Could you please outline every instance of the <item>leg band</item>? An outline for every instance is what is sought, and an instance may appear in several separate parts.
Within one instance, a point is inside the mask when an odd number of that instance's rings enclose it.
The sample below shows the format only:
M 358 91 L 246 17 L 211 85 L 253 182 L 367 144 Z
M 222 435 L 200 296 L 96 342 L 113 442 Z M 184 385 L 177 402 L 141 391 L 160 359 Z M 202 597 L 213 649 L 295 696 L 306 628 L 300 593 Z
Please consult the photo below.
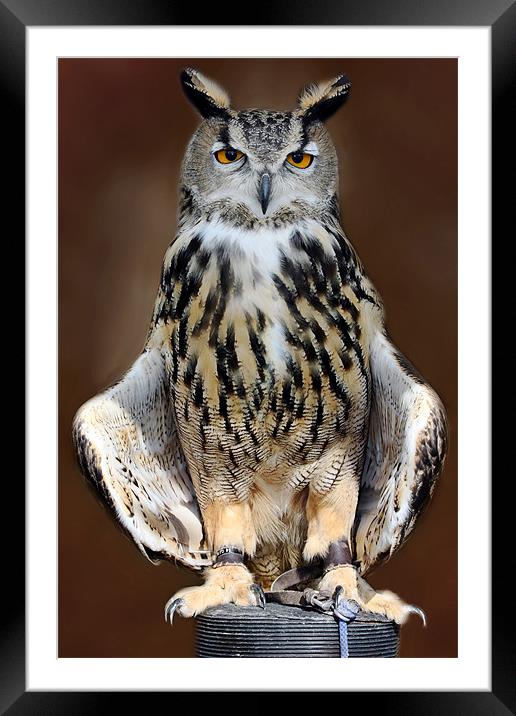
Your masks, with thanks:
M 329 546 L 327 555 L 324 559 L 324 572 L 343 566 L 352 566 L 352 558 L 348 543 L 346 539 L 342 539 L 331 543 Z
M 217 551 L 215 561 L 213 565 L 213 568 L 230 565 L 242 565 L 244 562 L 244 552 L 239 548 L 231 546 L 224 546 Z

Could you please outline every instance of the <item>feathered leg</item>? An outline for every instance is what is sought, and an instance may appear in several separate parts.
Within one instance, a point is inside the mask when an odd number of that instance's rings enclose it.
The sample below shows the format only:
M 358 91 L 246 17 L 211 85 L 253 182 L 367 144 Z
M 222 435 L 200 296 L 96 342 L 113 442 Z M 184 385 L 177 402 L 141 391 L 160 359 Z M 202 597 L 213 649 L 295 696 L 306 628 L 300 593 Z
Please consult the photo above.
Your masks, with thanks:
M 320 485 L 316 480 L 311 486 L 306 510 L 308 523 L 307 539 L 303 555 L 307 561 L 317 557 L 322 557 L 324 561 L 324 573 L 319 583 L 316 598 L 323 599 L 332 598 L 336 601 L 353 600 L 365 611 L 382 614 L 399 623 L 404 623 L 411 613 L 418 613 L 425 622 L 423 612 L 414 606 L 406 604 L 392 592 L 376 592 L 359 574 L 352 562 L 352 556 L 350 548 L 352 527 L 354 522 L 359 490 L 359 478 L 350 471 L 339 475 L 330 489 L 321 492 Z
M 306 510 L 308 526 L 307 537 L 303 557 L 308 561 L 321 556 L 324 560 L 325 572 L 319 584 L 319 591 L 333 594 L 337 586 L 342 586 L 346 598 L 358 600 L 357 572 L 353 566 L 349 547 L 358 499 L 358 478 L 350 471 L 339 475 L 332 486 L 328 489 L 316 478 L 311 485 Z
M 256 537 L 248 503 L 224 503 L 219 501 L 211 503 L 202 514 L 209 542 L 218 556 L 215 565 L 205 571 L 205 583 L 201 586 L 191 587 L 181 590 L 170 599 L 165 608 L 165 618 L 171 622 L 176 611 L 181 617 L 190 617 L 200 613 L 211 607 L 229 603 L 244 605 L 264 606 L 263 589 L 254 583 L 252 575 L 243 563 L 244 554 L 253 555 L 256 549 Z

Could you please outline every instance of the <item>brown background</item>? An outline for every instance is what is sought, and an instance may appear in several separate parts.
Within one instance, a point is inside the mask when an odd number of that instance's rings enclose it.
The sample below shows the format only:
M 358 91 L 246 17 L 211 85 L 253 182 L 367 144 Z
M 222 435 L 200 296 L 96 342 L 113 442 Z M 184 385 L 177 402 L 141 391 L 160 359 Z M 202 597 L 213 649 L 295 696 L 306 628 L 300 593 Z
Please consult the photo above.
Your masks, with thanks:
M 76 466 L 70 435 L 72 418 L 79 405 L 123 374 L 142 349 L 158 284 L 163 254 L 175 231 L 177 182 L 183 150 L 199 120 L 179 87 L 178 73 L 187 64 L 201 69 L 228 89 L 236 107 L 292 108 L 301 85 L 346 72 L 353 83 L 349 102 L 328 124 L 340 156 L 342 223 L 384 300 L 392 338 L 442 396 L 449 416 L 451 445 L 446 467 L 433 501 L 405 548 L 369 579 L 374 587 L 391 589 L 426 611 L 430 623 L 426 631 L 414 616 L 402 630 L 402 657 L 457 656 L 457 495 L 456 478 L 457 238 L 456 234 L 457 72 L 456 60 L 193 60 L 182 60 L 60 60 L 59 69 L 59 657 L 162 657 L 193 655 L 193 622 L 178 618 L 172 630 L 162 619 L 163 604 L 178 588 L 197 582 L 196 576 L 167 564 L 152 566 L 122 534 L 85 485 Z

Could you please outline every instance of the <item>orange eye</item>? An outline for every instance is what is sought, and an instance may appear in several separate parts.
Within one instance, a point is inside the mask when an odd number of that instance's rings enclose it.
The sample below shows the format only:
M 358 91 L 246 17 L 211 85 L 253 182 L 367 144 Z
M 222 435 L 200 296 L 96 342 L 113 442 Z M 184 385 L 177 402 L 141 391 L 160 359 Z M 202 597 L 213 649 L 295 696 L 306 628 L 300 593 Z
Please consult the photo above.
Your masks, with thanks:
M 227 147 L 216 152 L 215 153 L 215 157 L 219 163 L 224 164 L 234 163 L 243 157 L 243 153 L 231 147 Z
M 297 151 L 292 153 L 287 156 L 287 162 L 293 166 L 303 169 L 307 168 L 313 163 L 314 155 Z

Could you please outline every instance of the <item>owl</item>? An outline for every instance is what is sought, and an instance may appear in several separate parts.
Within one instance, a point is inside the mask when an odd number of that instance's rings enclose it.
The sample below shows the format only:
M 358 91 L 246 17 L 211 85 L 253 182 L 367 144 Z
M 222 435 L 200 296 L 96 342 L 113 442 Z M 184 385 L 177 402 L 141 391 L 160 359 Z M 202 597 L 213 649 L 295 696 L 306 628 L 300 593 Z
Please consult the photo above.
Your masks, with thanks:
M 304 88 L 293 111 L 234 110 L 224 89 L 192 68 L 181 73 L 182 89 L 203 118 L 186 150 L 182 166 L 177 234 L 165 254 L 153 315 L 142 354 L 119 382 L 87 402 L 75 416 L 73 434 L 81 468 L 144 555 L 152 561 L 169 560 L 203 573 L 204 584 L 180 590 L 166 605 L 164 618 L 190 617 L 223 603 L 264 607 L 264 589 L 295 586 L 308 574 L 320 597 L 353 600 L 363 609 L 403 623 L 416 608 L 389 591 L 376 591 L 364 580 L 367 573 L 393 555 L 407 539 L 433 491 L 445 457 L 447 438 L 446 416 L 440 398 L 390 340 L 385 329 L 383 303 L 339 221 L 337 153 L 324 122 L 346 102 L 351 86 L 345 75 Z

